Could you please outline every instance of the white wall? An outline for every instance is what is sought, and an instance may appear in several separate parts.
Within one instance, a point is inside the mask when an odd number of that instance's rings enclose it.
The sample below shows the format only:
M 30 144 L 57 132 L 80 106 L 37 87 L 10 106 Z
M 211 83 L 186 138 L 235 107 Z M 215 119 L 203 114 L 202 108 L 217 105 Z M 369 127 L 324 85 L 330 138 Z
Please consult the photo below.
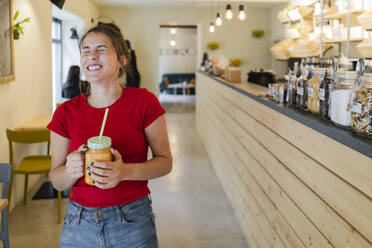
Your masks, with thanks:
M 242 71 L 243 79 L 246 80 L 246 73 L 250 70 L 256 68 L 270 68 L 270 59 L 271 55 L 269 50 L 270 44 L 270 9 L 256 8 L 250 8 L 248 4 L 247 18 L 243 23 L 236 19 L 226 22 L 213 33 L 209 33 L 209 26 L 211 13 L 209 8 L 188 8 L 146 7 L 105 7 L 100 10 L 100 15 L 109 17 L 115 21 L 123 31 L 125 37 L 131 40 L 132 46 L 136 52 L 138 65 L 141 76 L 141 87 L 145 87 L 158 94 L 158 45 L 156 44 L 159 39 L 159 35 L 158 28 L 160 24 L 172 23 L 183 24 L 198 24 L 201 28 L 201 50 L 197 55 L 200 61 L 202 54 L 206 49 L 208 41 L 218 41 L 221 45 L 219 50 L 212 52 L 208 51 L 212 55 L 223 55 L 229 58 L 238 58 L 242 60 Z M 263 38 L 256 39 L 251 36 L 252 29 L 262 29 L 266 32 Z
M 31 17 L 31 21 L 24 24 L 24 35 L 18 40 L 14 41 L 15 55 L 15 80 L 9 83 L 4 84 L 0 84 L 0 114 L 1 118 L 0 125 L 0 162 L 9 162 L 9 157 L 8 142 L 5 133 L 6 128 L 12 129 L 34 116 L 41 114 L 45 114 L 52 113 L 52 93 L 51 52 L 51 33 L 52 9 L 50 1 L 40 0 L 13 0 L 13 11 L 20 10 L 19 18 Z M 65 6 L 70 8 L 80 10 L 75 13 L 80 13 L 85 20 L 90 20 L 90 16 L 94 17 L 98 16 L 98 8 L 88 0 L 74 1 L 70 0 L 66 0 Z M 32 149 L 25 145 L 16 145 L 15 150 L 16 162 L 23 156 L 27 154 L 38 153 L 45 151 L 45 146 L 32 146 Z M 23 176 L 16 176 L 13 186 L 12 202 L 11 209 L 23 196 Z M 29 182 L 29 189 L 39 180 L 40 176 L 31 176 Z
M 179 53 L 177 55 L 159 54 L 159 66 L 158 83 L 161 79 L 161 76 L 166 73 L 194 73 L 197 69 L 196 53 L 197 51 L 197 29 L 181 28 L 176 29 L 176 34 L 170 34 L 170 28 L 159 28 L 159 48 L 165 50 L 172 49 L 176 49 L 180 52 L 185 49 L 191 49 L 195 52 L 192 55 L 190 54 L 183 55 Z M 176 40 L 176 46 L 172 47 L 170 44 L 170 40 Z

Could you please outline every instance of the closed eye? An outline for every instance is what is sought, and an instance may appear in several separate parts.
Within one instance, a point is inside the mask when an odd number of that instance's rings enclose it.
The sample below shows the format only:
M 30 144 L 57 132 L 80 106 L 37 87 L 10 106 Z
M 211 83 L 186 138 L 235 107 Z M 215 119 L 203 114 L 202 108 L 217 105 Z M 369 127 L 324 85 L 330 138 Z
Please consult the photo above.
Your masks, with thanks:
M 97 51 L 99 52 L 103 52 L 107 50 L 107 46 L 103 45 L 99 45 L 98 47 L 97 45 Z

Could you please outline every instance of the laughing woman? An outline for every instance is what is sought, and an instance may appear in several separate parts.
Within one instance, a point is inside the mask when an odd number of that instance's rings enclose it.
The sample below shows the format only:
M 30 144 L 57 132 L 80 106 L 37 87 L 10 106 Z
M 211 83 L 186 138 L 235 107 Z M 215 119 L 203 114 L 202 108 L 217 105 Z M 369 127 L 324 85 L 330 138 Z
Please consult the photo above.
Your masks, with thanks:
M 66 214 L 60 240 L 60 247 L 124 247 L 153 248 L 158 246 L 149 188 L 148 180 L 169 174 L 172 168 L 172 161 L 166 125 L 165 112 L 155 95 L 145 89 L 129 88 L 120 88 L 119 79 L 124 73 L 129 59 L 127 46 L 119 28 L 115 24 L 99 23 L 83 36 L 80 43 L 81 55 L 81 67 L 90 85 L 90 91 L 66 102 L 57 109 L 48 127 L 51 131 L 52 165 L 50 177 L 54 187 L 61 191 L 69 188 L 73 188 Z M 87 139 L 98 135 L 106 107 L 110 109 L 103 135 L 111 137 L 113 162 L 93 162 L 88 169 L 95 185 L 87 185 L 84 179 L 84 168 Z M 153 155 L 153 159 L 147 160 L 148 147 L 150 147 Z

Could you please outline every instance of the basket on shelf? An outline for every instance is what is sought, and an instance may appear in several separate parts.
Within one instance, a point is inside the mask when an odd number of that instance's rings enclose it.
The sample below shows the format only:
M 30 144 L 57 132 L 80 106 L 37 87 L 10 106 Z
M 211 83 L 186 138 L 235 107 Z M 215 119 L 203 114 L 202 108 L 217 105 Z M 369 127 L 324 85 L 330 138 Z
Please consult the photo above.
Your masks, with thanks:
M 303 6 L 298 6 L 294 7 L 289 7 L 279 12 L 277 16 L 281 23 L 282 22 L 283 23 L 299 21 L 301 20 L 310 18 L 314 10 L 314 8 L 313 7 Z
M 291 39 L 285 39 L 273 45 L 270 49 L 270 50 L 272 54 L 276 59 L 285 60 L 289 59 L 291 57 L 288 51 L 288 48 L 292 45 L 296 43 L 297 42 Z
M 290 20 L 293 21 L 297 21 L 311 17 L 312 13 L 313 13 L 314 9 L 313 7 L 301 6 L 297 7 L 296 7 L 288 11 L 288 15 Z
M 296 23 L 295 25 L 291 25 L 289 29 L 287 31 L 287 37 L 291 38 L 292 39 L 298 39 L 302 37 L 299 29 Z
M 280 10 L 277 16 L 279 20 L 281 23 L 285 23 L 290 22 L 290 19 L 288 15 L 288 11 L 289 10 L 285 9 L 281 11 Z
M 361 54 L 363 58 L 372 58 L 372 38 L 369 39 L 362 42 L 356 46 L 358 50 Z
M 358 16 L 357 19 L 358 21 L 365 30 L 372 30 L 372 9 Z
M 314 39 L 300 39 L 294 44 L 290 47 L 288 49 L 289 52 L 291 57 L 304 57 L 319 56 L 320 54 L 320 41 L 319 37 Z M 323 45 L 323 51 L 329 50 L 328 49 L 332 46 L 328 44 L 326 44 L 328 45 Z
M 313 23 L 311 21 L 307 20 L 304 21 L 298 24 L 298 28 L 299 32 L 302 37 L 303 38 L 304 38 L 310 33 L 313 31 Z

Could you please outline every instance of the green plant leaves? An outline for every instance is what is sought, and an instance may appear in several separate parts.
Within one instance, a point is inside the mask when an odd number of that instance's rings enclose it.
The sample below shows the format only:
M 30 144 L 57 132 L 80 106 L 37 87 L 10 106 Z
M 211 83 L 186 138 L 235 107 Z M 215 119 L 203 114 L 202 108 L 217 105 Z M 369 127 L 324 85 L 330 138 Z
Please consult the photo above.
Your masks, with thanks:
M 17 18 L 19 14 L 19 13 L 18 9 L 14 15 L 13 20 L 15 21 Z
M 21 33 L 22 35 L 24 34 L 23 29 L 24 28 L 20 25 L 27 22 L 30 22 L 30 17 L 26 18 L 23 19 L 17 22 L 15 22 L 18 17 L 19 13 L 19 11 L 17 10 L 14 15 L 13 19 L 15 23 L 14 22 L 13 28 L 14 26 L 14 32 L 17 33 Z

